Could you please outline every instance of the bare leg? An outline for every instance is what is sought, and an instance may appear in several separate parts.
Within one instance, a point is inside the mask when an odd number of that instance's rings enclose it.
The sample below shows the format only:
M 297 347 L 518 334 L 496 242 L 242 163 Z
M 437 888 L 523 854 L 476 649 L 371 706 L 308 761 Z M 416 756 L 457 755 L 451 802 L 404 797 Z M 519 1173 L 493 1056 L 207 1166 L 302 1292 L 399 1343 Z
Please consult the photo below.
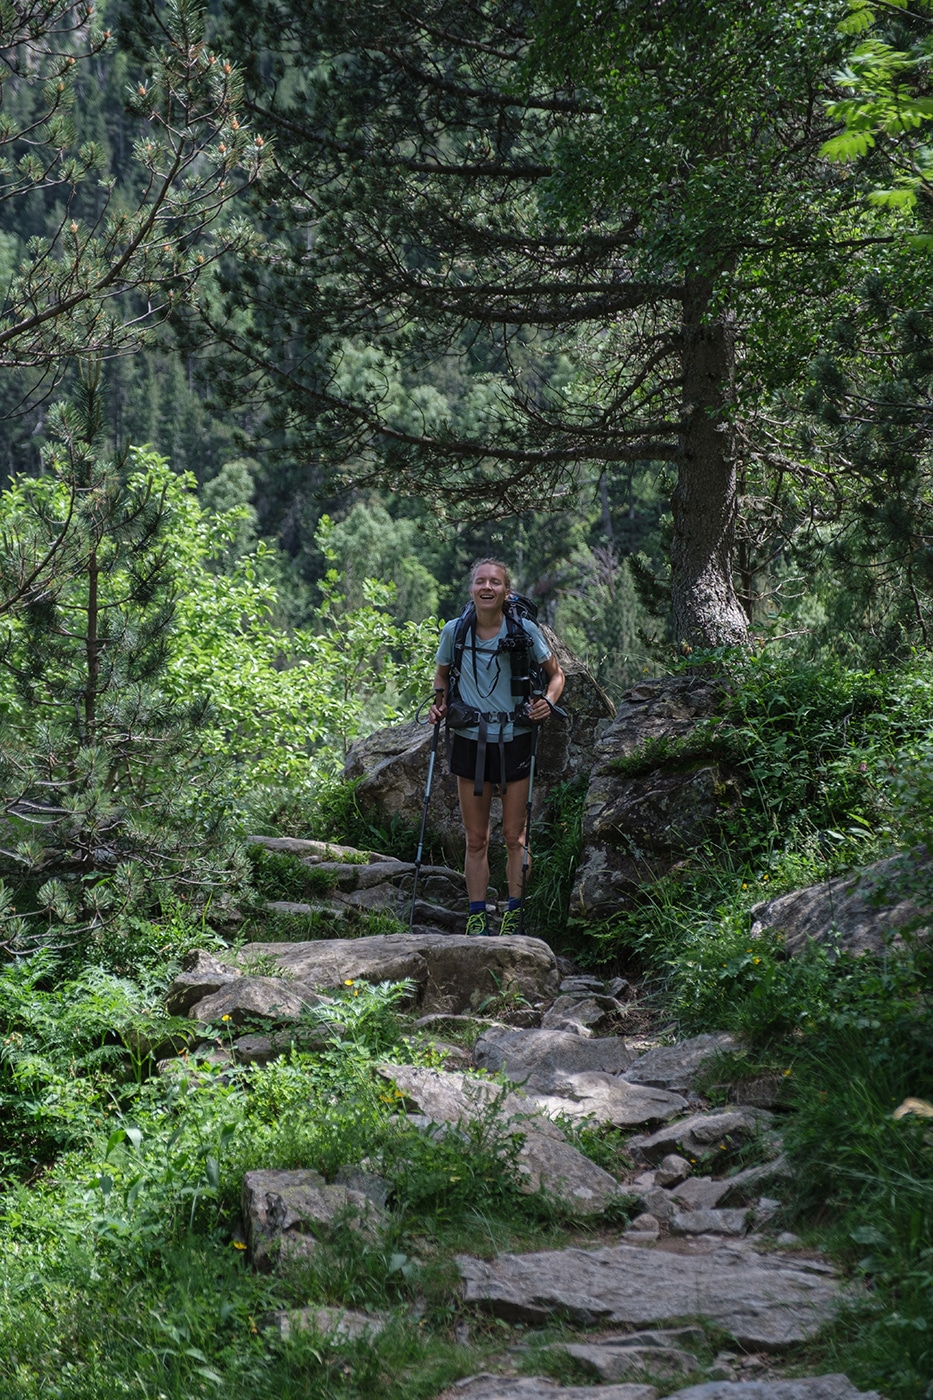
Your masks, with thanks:
M 526 843 L 526 825 L 529 778 L 508 783 L 502 798 L 502 816 L 503 836 L 507 851 L 507 870 L 509 894 L 511 898 L 520 898 L 522 891 L 522 872 Z
M 465 876 L 469 901 L 474 902 L 487 899 L 489 880 L 488 848 L 489 844 L 489 820 L 493 789 L 491 784 L 485 783 L 481 796 L 474 795 L 474 780 L 458 776 L 458 792 L 466 839 Z

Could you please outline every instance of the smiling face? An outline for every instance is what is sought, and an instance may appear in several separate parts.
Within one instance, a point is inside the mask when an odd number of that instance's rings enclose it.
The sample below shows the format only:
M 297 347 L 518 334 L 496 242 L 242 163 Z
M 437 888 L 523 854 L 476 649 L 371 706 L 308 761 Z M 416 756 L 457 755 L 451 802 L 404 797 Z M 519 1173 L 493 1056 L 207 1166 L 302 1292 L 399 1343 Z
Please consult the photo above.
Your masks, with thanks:
M 470 594 L 478 613 L 491 614 L 501 612 L 510 589 L 510 580 L 508 572 L 505 567 L 495 561 L 485 560 L 475 565 L 471 575 Z

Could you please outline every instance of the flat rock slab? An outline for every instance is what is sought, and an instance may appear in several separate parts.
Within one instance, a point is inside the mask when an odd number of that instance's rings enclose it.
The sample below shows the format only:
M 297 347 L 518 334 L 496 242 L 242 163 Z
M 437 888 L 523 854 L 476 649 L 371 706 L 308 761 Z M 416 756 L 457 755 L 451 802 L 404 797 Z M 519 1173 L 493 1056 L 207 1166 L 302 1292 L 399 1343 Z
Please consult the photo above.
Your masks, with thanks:
M 183 959 L 183 970 L 175 977 L 166 994 L 166 1009 L 170 1015 L 183 1016 L 198 1002 L 243 975 L 240 969 L 223 964 L 204 950 L 193 949 Z
M 333 1307 L 306 1307 L 306 1308 L 276 1311 L 269 1318 L 269 1325 L 277 1330 L 283 1339 L 302 1332 L 311 1332 L 322 1338 L 353 1341 L 368 1337 L 376 1337 L 385 1329 L 386 1321 L 384 1317 L 369 1315 Z
M 591 1118 L 594 1122 L 633 1127 L 665 1121 L 688 1108 L 685 1099 L 659 1090 L 629 1083 L 617 1074 L 633 1056 L 618 1037 L 586 1038 L 561 1030 L 508 1031 L 495 1028 L 485 1032 L 474 1045 L 474 1061 L 479 1067 L 502 1071 L 528 1094 L 549 1117 Z
M 695 1211 L 714 1209 L 720 1205 L 735 1207 L 752 1204 L 759 1196 L 761 1187 L 764 1183 L 789 1178 L 791 1168 L 785 1156 L 781 1155 L 769 1162 L 745 1169 L 727 1177 L 717 1178 L 692 1176 L 670 1187 L 670 1195 L 689 1209 Z
M 551 1092 L 528 1089 L 529 1097 L 551 1118 L 563 1116 L 622 1127 L 635 1127 L 667 1121 L 686 1109 L 687 1103 L 682 1097 L 659 1090 L 631 1084 L 607 1074 L 592 1072 L 565 1076 L 555 1081 Z
M 861 1392 L 842 1374 L 825 1375 L 784 1380 L 746 1381 L 727 1382 L 715 1381 L 682 1389 L 669 1396 L 667 1400 L 883 1400 L 877 1391 Z
M 605 995 L 592 993 L 582 996 L 576 993 L 559 995 L 542 1019 L 542 1028 L 560 1031 L 569 1029 L 573 1033 L 587 1036 L 610 1030 L 625 1013 L 626 1007 L 614 998 Z
M 517 1092 L 504 1092 L 501 1086 L 462 1074 L 418 1067 L 383 1064 L 378 1071 L 392 1082 L 429 1122 L 455 1124 L 471 1123 L 495 1110 L 505 1135 L 520 1134 L 523 1140 L 518 1154 L 518 1166 L 529 1192 L 543 1190 L 575 1215 L 599 1215 L 626 1195 L 615 1179 L 569 1143 L 557 1126 L 539 1115 L 535 1101 Z
M 298 838 L 258 836 L 254 835 L 246 838 L 248 843 L 258 845 L 273 853 L 292 855 L 302 860 L 304 864 L 315 865 L 326 861 L 343 860 L 351 860 L 357 863 L 391 862 L 392 857 L 339 844 Z
M 592 1386 L 575 1386 L 565 1387 L 545 1377 L 497 1377 L 487 1373 L 462 1380 L 443 1392 L 436 1400 L 656 1400 L 658 1393 L 654 1387 L 641 1384 L 624 1384 L 600 1386 L 597 1392 Z
M 586 1038 L 571 1032 L 546 1029 L 519 1030 L 491 1027 L 483 1032 L 474 1045 L 474 1062 L 480 1068 L 504 1072 L 511 1080 L 535 1089 L 550 1090 L 557 1076 L 595 1071 L 616 1075 L 626 1070 L 636 1058 L 621 1037 Z
M 676 1153 L 694 1160 L 731 1149 L 752 1140 L 773 1123 L 772 1116 L 765 1111 L 746 1107 L 696 1114 L 659 1130 L 652 1135 L 633 1138 L 629 1144 L 629 1149 L 636 1158 L 658 1163 L 667 1155 Z
M 686 1211 L 676 1211 L 670 1218 L 669 1227 L 672 1235 L 682 1235 L 717 1234 L 734 1237 L 744 1236 L 749 1229 L 748 1214 L 744 1209 L 699 1209 Z
M 555 1343 L 546 1350 L 567 1354 L 602 1382 L 617 1382 L 648 1374 L 661 1379 L 671 1379 L 690 1375 L 700 1369 L 696 1356 L 679 1348 L 666 1346 L 614 1344 L 608 1341 L 590 1343 Z
M 753 1349 L 779 1349 L 810 1338 L 832 1316 L 839 1297 L 839 1287 L 823 1266 L 756 1253 L 747 1247 L 696 1242 L 682 1252 L 625 1245 L 593 1251 L 574 1249 L 518 1255 L 505 1254 L 490 1262 L 462 1255 L 456 1260 L 465 1285 L 464 1299 L 508 1320 L 544 1323 L 558 1312 L 584 1325 L 624 1324 L 642 1326 L 699 1314 L 721 1327 L 741 1345 Z
M 348 979 L 372 982 L 413 980 L 416 1004 L 422 1012 L 460 1013 L 475 1010 L 487 997 L 511 992 L 533 1004 L 552 997 L 559 983 L 555 956 L 544 942 L 528 937 L 517 937 L 473 939 L 455 935 L 403 933 L 346 940 L 324 940 L 295 943 L 255 943 L 246 945 L 238 956 L 243 964 L 261 954 L 272 958 L 299 982 L 320 988 L 339 987 Z
M 686 1093 L 691 1090 L 698 1071 L 715 1055 L 736 1048 L 738 1042 L 726 1032 L 714 1032 L 697 1036 L 670 1046 L 660 1046 L 647 1052 L 636 1059 L 625 1069 L 624 1076 L 632 1082 L 678 1093 Z

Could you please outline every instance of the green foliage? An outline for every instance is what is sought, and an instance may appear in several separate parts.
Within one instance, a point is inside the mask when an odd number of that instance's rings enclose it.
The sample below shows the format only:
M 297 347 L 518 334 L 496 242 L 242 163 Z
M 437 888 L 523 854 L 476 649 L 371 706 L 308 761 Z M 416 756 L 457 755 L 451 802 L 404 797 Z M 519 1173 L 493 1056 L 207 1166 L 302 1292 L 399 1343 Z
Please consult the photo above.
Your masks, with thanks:
M 317 538 L 331 565 L 321 585 L 322 603 L 312 616 L 312 628 L 285 633 L 269 624 L 275 603 L 275 588 L 261 577 L 268 551 L 262 545 L 237 559 L 229 573 L 218 576 L 203 568 L 216 552 L 224 522 L 202 517 L 192 500 L 189 505 L 189 538 L 183 543 L 192 565 L 192 585 L 178 606 L 178 642 L 171 657 L 169 685 L 175 695 L 204 690 L 210 697 L 215 717 L 206 741 L 212 750 L 233 760 L 240 773 L 244 800 L 256 806 L 264 789 L 277 793 L 286 782 L 294 805 L 298 794 L 312 791 L 316 777 L 334 772 L 353 737 L 400 717 L 400 709 L 424 697 L 437 622 L 395 624 L 388 611 L 391 589 L 370 579 L 365 586 L 366 602 L 346 610 L 334 553 L 329 544 L 330 521 L 322 520 Z
M 48 986 L 59 980 L 61 962 L 48 952 L 0 966 L 0 1177 L 29 1176 L 58 1152 L 86 1142 L 108 1111 L 126 1067 L 126 1050 L 114 1030 L 139 1016 L 147 1004 L 146 994 L 137 985 L 91 966 L 51 991 Z
M 37 480 L 20 479 L 0 500 L 3 528 L 17 543 L 4 560 L 3 585 L 10 607 L 0 647 L 0 727 L 4 738 L 0 782 L 6 821 L 4 872 L 14 885 L 18 913 L 7 910 L 12 936 L 21 942 L 43 937 L 51 919 L 66 941 L 89 936 L 135 908 L 147 913 L 175 885 L 203 906 L 222 877 L 232 892 L 239 877 L 239 859 L 224 831 L 225 804 L 217 765 L 203 750 L 206 704 L 197 694 L 167 696 L 164 691 L 182 575 L 172 548 L 182 531 L 183 494 L 160 458 L 138 452 L 115 460 L 102 449 L 103 416 L 98 369 L 87 367 L 76 403 L 53 409 L 54 441 L 46 455 L 46 475 Z
M 398 1039 L 399 1027 L 396 1010 L 401 1002 L 410 1002 L 416 986 L 409 979 L 394 983 L 386 981 L 372 985 L 347 978 L 338 994 L 329 1001 L 306 1009 L 302 1019 L 303 1023 L 313 1026 L 340 1025 L 343 1038 L 373 1054 L 384 1052 Z
M 122 94 L 136 118 L 135 129 L 126 131 L 128 177 L 117 192 L 102 141 L 78 136 L 75 107 L 84 87 L 94 88 L 101 55 L 113 39 L 86 0 L 52 0 L 51 4 L 13 6 L 4 14 L 0 148 L 0 188 L 4 209 L 15 233 L 25 236 L 13 275 L 6 283 L 0 332 L 5 366 L 28 369 L 28 384 L 48 392 L 45 375 L 58 378 L 68 357 L 127 352 L 189 299 L 204 269 L 223 252 L 249 246 L 249 229 L 230 220 L 215 239 L 209 232 L 231 199 L 256 177 L 263 146 L 236 117 L 243 91 L 236 71 L 206 48 L 202 12 L 187 0 L 161 7 L 158 38 L 146 56 L 146 68 Z
M 849 0 L 849 15 L 838 27 L 843 35 L 863 35 L 848 56 L 845 67 L 835 75 L 837 85 L 851 94 L 828 104 L 829 115 L 843 123 L 843 131 L 823 144 L 822 154 L 831 160 L 845 163 L 861 160 L 879 144 L 895 182 L 890 188 L 876 187 L 870 193 L 871 201 L 894 211 L 913 211 L 920 196 L 933 190 L 933 156 L 923 131 L 933 116 L 933 97 L 929 93 L 928 71 L 933 46 L 928 3 L 908 7 L 905 0 L 877 6 L 869 0 Z M 928 246 L 928 238 L 921 237 L 922 246 Z
M 856 1381 L 878 1385 L 897 1397 L 924 1394 L 930 1372 L 930 1337 L 933 1326 L 933 1257 L 929 1244 L 933 1227 L 933 1164 L 929 1120 L 908 1115 L 896 1120 L 892 1113 L 905 1098 L 929 1101 L 933 1095 L 931 964 L 929 949 L 917 946 L 873 964 L 870 960 L 842 967 L 832 983 L 828 1014 L 804 1043 L 794 1068 L 795 1110 L 784 1142 L 795 1168 L 796 1208 L 805 1224 L 820 1223 L 829 1230 L 835 1251 L 871 1289 L 863 1302 L 854 1301 L 844 1334 L 848 1372 Z
M 566 929 L 569 901 L 574 875 L 582 847 L 582 822 L 587 786 L 585 780 L 579 779 L 573 782 L 557 785 L 549 792 L 547 807 L 540 820 L 532 826 L 531 843 L 535 867 L 528 895 L 528 924 L 535 935 L 551 941 L 559 939 Z
M 306 864 L 298 857 L 285 852 L 270 851 L 261 846 L 253 844 L 246 849 L 252 872 L 252 882 L 258 894 L 264 899 L 298 902 L 328 894 L 335 888 L 337 877 L 335 872 Z
M 518 1192 L 515 1162 L 521 1140 L 504 1136 L 492 1108 L 475 1127 L 421 1132 L 399 1113 L 399 1093 L 374 1069 L 394 1034 L 394 1008 L 406 985 L 346 986 L 334 1011 L 349 1032 L 342 1044 L 316 1056 L 295 1052 L 260 1069 L 215 1071 L 199 1062 L 196 1077 L 179 1069 L 148 1082 L 129 1081 L 121 1106 L 113 1094 L 120 1084 L 93 1051 L 101 1029 L 142 996 L 133 985 L 95 972 L 52 991 L 42 984 L 56 974 L 48 956 L 5 969 L 0 985 L 4 1016 L 24 1041 L 2 1064 L 5 1119 L 10 1075 L 38 1047 L 46 1058 L 45 1076 L 21 1085 L 19 1113 L 71 1077 L 69 1152 L 30 1189 L 10 1183 L 0 1206 L 6 1248 L 0 1257 L 0 1390 L 18 1400 L 90 1400 L 151 1392 L 176 1400 L 222 1390 L 236 1399 L 363 1400 L 375 1384 L 393 1400 L 428 1396 L 476 1363 L 453 1350 L 445 1336 L 456 1305 L 448 1269 L 424 1259 L 426 1236 L 472 1229 L 476 1220 L 505 1229 L 515 1211 L 531 1222 L 549 1210 Z M 331 1180 L 341 1167 L 366 1160 L 388 1180 L 394 1196 L 385 1238 L 372 1242 L 339 1225 L 325 1235 L 311 1264 L 267 1278 L 243 1267 L 236 1226 L 242 1172 L 253 1167 L 314 1167 Z M 347 1343 L 312 1332 L 283 1341 L 262 1322 L 275 1309 L 312 1303 L 376 1306 L 391 1313 L 388 1329 L 379 1342 Z M 415 1291 L 429 1299 L 431 1319 L 420 1329 L 405 1320 Z M 132 1327 L 120 1325 L 131 1308 Z

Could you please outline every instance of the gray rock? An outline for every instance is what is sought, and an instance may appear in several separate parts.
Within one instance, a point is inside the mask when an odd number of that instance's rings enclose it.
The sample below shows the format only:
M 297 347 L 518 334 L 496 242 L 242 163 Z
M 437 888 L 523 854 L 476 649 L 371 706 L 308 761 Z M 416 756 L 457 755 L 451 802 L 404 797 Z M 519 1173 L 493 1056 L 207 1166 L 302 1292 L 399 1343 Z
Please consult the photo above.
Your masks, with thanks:
M 248 843 L 258 845 L 273 853 L 293 855 L 311 867 L 324 862 L 349 860 L 355 863 L 389 862 L 394 858 L 369 851 L 361 851 L 356 848 L 334 843 L 303 839 L 261 836 L 248 836 Z
M 559 993 L 567 995 L 573 994 L 585 996 L 590 993 L 605 994 L 605 986 L 602 979 L 585 975 L 575 975 L 562 979 L 559 988 Z
M 887 947 L 901 942 L 900 931 L 908 928 L 921 935 L 930 933 L 930 911 L 933 888 L 933 859 L 922 848 L 877 862 L 855 873 L 840 876 L 757 905 L 751 911 L 753 938 L 767 931 L 781 934 L 788 952 L 799 955 L 811 940 L 836 947 L 852 955 L 883 952 Z
M 699 1326 L 686 1326 L 669 1329 L 653 1329 L 606 1336 L 602 1340 L 615 1347 L 630 1345 L 635 1346 L 670 1347 L 698 1347 L 704 1345 L 707 1333 Z
M 683 1099 L 628 1085 L 618 1077 L 586 1066 L 623 1064 L 628 1055 L 623 1043 L 616 1038 L 587 1039 L 564 1032 L 541 1030 L 519 1031 L 496 1027 L 484 1033 L 474 1047 L 474 1060 L 480 1068 L 503 1070 L 550 1117 L 590 1118 L 595 1122 L 629 1126 L 663 1121 L 687 1107 Z
M 626 1236 L 649 1236 L 655 1240 L 660 1234 L 660 1221 L 655 1215 L 648 1213 L 642 1213 L 631 1220 L 625 1232 Z M 643 1242 L 639 1237 L 638 1243 Z
M 692 1088 L 696 1074 L 707 1061 L 718 1053 L 736 1048 L 737 1042 L 726 1032 L 715 1032 L 694 1037 L 671 1046 L 661 1046 L 647 1052 L 634 1060 L 624 1073 L 629 1080 L 678 1093 L 688 1093 Z
M 258 1017 L 274 1021 L 297 1021 L 305 1007 L 317 1004 L 322 1000 L 308 988 L 273 977 L 249 977 L 244 976 L 232 980 L 191 1006 L 188 1013 L 189 1018 L 202 1024 L 217 1023 L 227 1019 L 233 1027 L 237 1027 Z
M 333 1307 L 304 1307 L 306 1308 L 277 1311 L 270 1316 L 269 1325 L 277 1330 L 282 1338 L 286 1339 L 295 1334 L 310 1331 L 323 1338 L 355 1341 L 368 1337 L 375 1338 L 385 1329 L 386 1318 Z
M 292 1047 L 307 1052 L 322 1050 L 334 1044 L 346 1031 L 345 1027 L 336 1022 L 317 1026 L 295 1026 L 267 1034 L 255 1033 L 239 1037 L 233 1044 L 232 1050 L 236 1063 L 244 1065 L 265 1065 L 284 1054 L 288 1054 Z
M 778 1379 L 758 1381 L 711 1382 L 682 1389 L 669 1396 L 667 1400 L 883 1400 L 877 1391 L 860 1392 L 842 1373 L 785 1380 Z
M 722 707 L 724 685 L 695 673 L 642 682 L 625 693 L 615 719 L 601 738 L 592 767 L 583 820 L 583 853 L 571 898 L 571 917 L 586 919 L 613 914 L 626 905 L 640 887 L 665 875 L 688 853 L 719 832 L 741 803 L 741 783 L 712 756 L 707 760 L 696 750 L 687 758 L 678 758 L 675 746 L 667 759 L 661 758 L 629 777 L 619 772 L 618 763 L 643 749 L 647 741 L 683 739 Z
M 687 1108 L 684 1098 L 629 1084 L 617 1074 L 630 1061 L 631 1053 L 619 1037 L 585 1038 L 566 1032 L 545 1029 L 520 1031 L 493 1028 L 484 1032 L 474 1046 L 474 1061 L 481 1068 L 502 1071 L 534 1098 L 549 1116 L 592 1117 L 596 1122 L 628 1126 L 664 1121 Z
M 597 1215 L 625 1198 L 619 1183 L 570 1144 L 557 1126 L 539 1115 L 533 1100 L 517 1092 L 505 1092 L 500 1086 L 459 1073 L 390 1064 L 378 1068 L 431 1123 L 462 1125 L 495 1113 L 505 1135 L 520 1134 L 522 1141 L 517 1164 L 528 1191 L 542 1190 L 576 1215 Z
M 698 1159 L 751 1141 L 771 1124 L 771 1116 L 764 1111 L 748 1108 L 736 1108 L 696 1114 L 659 1130 L 652 1135 L 633 1138 L 628 1145 L 633 1157 L 654 1163 L 660 1162 L 667 1155 L 675 1151 L 690 1159 Z
M 668 1154 L 660 1162 L 657 1170 L 654 1174 L 654 1183 L 662 1187 L 671 1187 L 679 1184 L 691 1175 L 691 1164 L 684 1158 L 676 1154 Z
M 420 1012 L 469 1013 L 488 997 L 501 992 L 514 993 L 532 1004 L 552 996 L 559 982 L 555 956 L 543 941 L 527 937 L 477 939 L 441 934 L 405 933 L 346 940 L 323 940 L 300 943 L 257 943 L 245 945 L 238 956 L 245 962 L 261 953 L 273 958 L 282 969 L 309 986 L 325 988 L 339 987 L 348 979 L 376 982 L 411 979 L 415 985 L 414 1000 Z
M 486 1373 L 458 1381 L 436 1400 L 656 1400 L 658 1393 L 654 1387 L 641 1384 L 624 1384 L 601 1386 L 596 1396 L 592 1386 L 563 1386 L 545 1377 L 499 1377 Z
M 732 1175 L 716 1179 L 705 1177 L 692 1177 L 671 1188 L 671 1196 L 692 1210 L 713 1209 L 720 1205 L 733 1207 L 749 1205 L 755 1201 L 763 1184 L 773 1180 L 789 1179 L 790 1167 L 786 1157 L 780 1156 L 771 1161 L 742 1170 Z
M 360 1165 L 347 1165 L 338 1169 L 334 1177 L 334 1183 L 345 1187 L 363 1195 L 381 1211 L 387 1209 L 392 1190 L 391 1183 L 384 1178 Z
M 584 1118 L 600 1124 L 611 1124 L 622 1128 L 666 1121 L 687 1108 L 685 1099 L 654 1089 L 630 1084 L 623 1079 L 594 1072 L 555 1077 L 551 1092 L 534 1089 L 525 1090 L 537 1105 L 550 1117 Z
M 649 1213 L 662 1221 L 670 1220 L 676 1209 L 676 1204 L 669 1193 L 655 1186 L 640 1185 L 635 1182 L 626 1184 L 624 1188 L 625 1192 L 639 1201 L 645 1212 Z
M 625 1007 L 614 999 L 603 995 L 591 994 L 582 998 L 577 994 L 559 995 L 542 1019 L 542 1027 L 546 1029 L 563 1030 L 568 1027 L 582 1027 L 589 1035 L 609 1031 L 625 1013 Z
M 627 1324 L 637 1326 L 674 1320 L 688 1313 L 699 1314 L 725 1330 L 743 1347 L 777 1349 L 811 1338 L 832 1316 L 839 1300 L 838 1286 L 822 1267 L 776 1255 L 758 1255 L 742 1241 L 732 1245 L 695 1240 L 675 1253 L 658 1246 L 646 1250 L 627 1245 L 588 1251 L 577 1249 L 521 1255 L 503 1255 L 490 1262 L 463 1255 L 456 1260 L 465 1286 L 464 1299 L 506 1319 L 538 1323 L 550 1321 L 556 1312 L 584 1325 Z
M 315 1171 L 258 1170 L 246 1173 L 242 1182 L 241 1203 L 246 1241 L 251 1263 L 259 1270 L 268 1271 L 280 1260 L 285 1262 L 312 1256 L 321 1235 L 339 1223 L 359 1230 L 370 1238 L 375 1237 L 384 1217 L 365 1194 L 340 1185 L 330 1185 Z
M 747 1211 L 738 1209 L 699 1209 L 686 1211 L 675 1211 L 670 1220 L 670 1231 L 672 1235 L 715 1234 L 734 1237 L 740 1237 L 746 1234 L 748 1229 Z
M 195 949 L 187 954 L 183 963 L 183 971 L 175 977 L 166 994 L 166 1009 L 170 1015 L 185 1016 L 192 1006 L 242 975 L 240 969 L 221 963 L 209 953 Z
M 545 1350 L 567 1354 L 602 1382 L 618 1382 L 648 1374 L 659 1379 L 672 1379 L 688 1375 L 700 1369 L 696 1356 L 677 1347 L 646 1344 L 617 1344 L 607 1338 L 594 1343 L 555 1343 Z

